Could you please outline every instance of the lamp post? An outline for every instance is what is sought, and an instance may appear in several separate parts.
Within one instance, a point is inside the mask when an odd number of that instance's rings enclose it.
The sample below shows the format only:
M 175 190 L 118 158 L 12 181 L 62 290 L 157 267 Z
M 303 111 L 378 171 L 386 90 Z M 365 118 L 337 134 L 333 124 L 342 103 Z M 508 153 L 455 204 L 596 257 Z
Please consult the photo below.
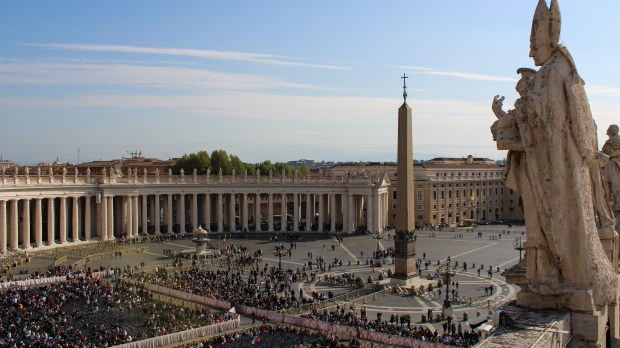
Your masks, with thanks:
M 277 244 L 274 250 L 275 257 L 276 255 L 279 259 L 279 265 L 278 263 L 279 270 L 282 270 L 281 257 L 282 259 L 283 254 L 287 253 L 286 252 L 283 244 Z
M 522 242 L 522 237 L 516 237 L 513 245 L 515 250 L 518 250 L 519 252 L 519 259 L 521 262 L 522 256 L 522 251 L 525 250 L 525 247 Z
M 444 318 L 451 318 L 452 312 L 451 303 L 449 299 L 450 286 L 451 278 L 455 276 L 456 272 L 456 267 L 451 269 L 450 263 L 450 256 L 447 260 L 445 266 L 440 266 L 440 274 L 446 283 L 446 294 L 443 306 L 442 311 Z M 451 319 L 448 319 L 449 323 Z

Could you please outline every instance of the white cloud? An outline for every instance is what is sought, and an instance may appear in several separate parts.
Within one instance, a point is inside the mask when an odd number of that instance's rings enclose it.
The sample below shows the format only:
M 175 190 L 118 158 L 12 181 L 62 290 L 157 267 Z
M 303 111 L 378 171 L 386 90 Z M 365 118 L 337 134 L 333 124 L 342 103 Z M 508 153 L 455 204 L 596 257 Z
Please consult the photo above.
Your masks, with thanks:
M 516 82 L 518 79 L 508 77 L 479 74 L 446 70 L 442 70 L 431 68 L 426 67 L 408 66 L 395 66 L 401 69 L 405 69 L 418 74 L 424 74 L 442 76 L 451 77 L 469 80 L 488 81 L 497 81 Z
M 52 44 L 30 43 L 23 44 L 25 45 L 53 49 L 80 51 L 109 52 L 139 54 L 179 56 L 214 59 L 240 61 L 273 65 L 283 66 L 337 70 L 349 69 L 347 67 L 335 65 L 315 64 L 293 61 L 291 57 L 287 57 L 270 54 L 260 53 L 228 51 L 176 48 L 164 48 L 137 46 L 117 45 L 99 45 L 51 43 Z
M 70 85 L 87 85 L 91 86 L 114 85 L 123 85 L 128 86 L 194 90 L 199 89 L 226 90 L 252 90 L 276 88 L 308 89 L 317 90 L 340 90 L 332 87 L 306 84 L 291 83 L 275 78 L 258 75 L 221 72 L 203 69 L 173 66 L 169 64 L 157 65 L 141 65 L 125 63 L 99 61 L 95 62 L 83 61 L 4 59 L 0 59 L 0 84 Z
M 599 96 L 605 96 L 620 97 L 620 88 L 615 87 L 611 87 L 592 85 L 587 85 L 586 83 L 585 87 L 588 95 Z

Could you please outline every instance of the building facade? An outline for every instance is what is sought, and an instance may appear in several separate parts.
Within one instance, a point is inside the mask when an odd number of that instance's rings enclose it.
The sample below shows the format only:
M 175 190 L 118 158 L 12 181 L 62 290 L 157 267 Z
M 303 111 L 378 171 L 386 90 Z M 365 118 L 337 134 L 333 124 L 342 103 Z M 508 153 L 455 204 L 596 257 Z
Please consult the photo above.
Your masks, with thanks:
M 513 191 L 506 187 L 502 181 L 504 168 L 492 160 L 469 156 L 465 158 L 437 158 L 420 163 L 413 164 L 414 170 L 416 213 L 416 226 L 465 226 L 475 222 L 490 223 L 496 221 L 514 221 L 523 219 L 523 214 L 517 206 Z M 385 172 L 389 177 L 391 184 L 387 200 L 388 209 L 387 226 L 394 226 L 396 219 L 396 205 L 397 197 L 396 188 L 397 176 L 395 163 L 351 164 L 333 166 L 329 175 L 342 176 L 357 175 L 361 173 Z

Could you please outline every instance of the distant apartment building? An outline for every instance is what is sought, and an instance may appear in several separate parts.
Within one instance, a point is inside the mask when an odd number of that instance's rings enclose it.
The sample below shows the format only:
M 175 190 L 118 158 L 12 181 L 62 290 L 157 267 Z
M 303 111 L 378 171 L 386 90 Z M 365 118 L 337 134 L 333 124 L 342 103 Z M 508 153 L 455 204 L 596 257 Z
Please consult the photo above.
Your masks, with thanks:
M 416 226 L 465 226 L 475 222 L 513 221 L 523 219 L 523 214 L 517 207 L 513 191 L 506 187 L 502 180 L 504 166 L 499 165 L 493 160 L 469 156 L 465 158 L 435 158 L 431 160 L 414 164 Z M 390 180 L 387 222 L 391 225 L 395 224 L 396 214 L 396 193 L 397 170 L 396 163 L 352 163 L 336 165 L 330 169 L 329 175 L 338 176 L 348 176 L 369 173 L 386 172 Z

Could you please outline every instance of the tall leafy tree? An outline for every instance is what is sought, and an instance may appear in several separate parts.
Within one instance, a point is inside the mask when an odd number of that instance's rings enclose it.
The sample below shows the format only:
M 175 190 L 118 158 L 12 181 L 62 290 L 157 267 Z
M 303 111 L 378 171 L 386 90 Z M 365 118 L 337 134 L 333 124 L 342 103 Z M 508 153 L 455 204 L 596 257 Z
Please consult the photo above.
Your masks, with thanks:
M 245 165 L 237 155 L 230 154 L 229 159 L 230 157 L 231 170 L 235 170 L 236 175 L 243 175 L 243 173 L 245 169 Z
M 200 151 L 196 153 L 184 154 L 181 158 L 177 159 L 173 168 L 173 172 L 178 174 L 182 168 L 187 176 L 192 174 L 194 169 L 196 169 L 199 175 L 205 174 L 207 170 L 211 164 L 209 153 L 206 151 Z
M 211 174 L 218 174 L 221 167 L 223 175 L 231 175 L 232 171 L 232 165 L 229 156 L 225 150 L 220 149 L 212 151 L 211 156 Z
M 270 170 L 273 170 L 273 165 L 270 160 L 267 160 L 262 162 L 258 165 L 261 175 L 266 176 L 269 174 Z

